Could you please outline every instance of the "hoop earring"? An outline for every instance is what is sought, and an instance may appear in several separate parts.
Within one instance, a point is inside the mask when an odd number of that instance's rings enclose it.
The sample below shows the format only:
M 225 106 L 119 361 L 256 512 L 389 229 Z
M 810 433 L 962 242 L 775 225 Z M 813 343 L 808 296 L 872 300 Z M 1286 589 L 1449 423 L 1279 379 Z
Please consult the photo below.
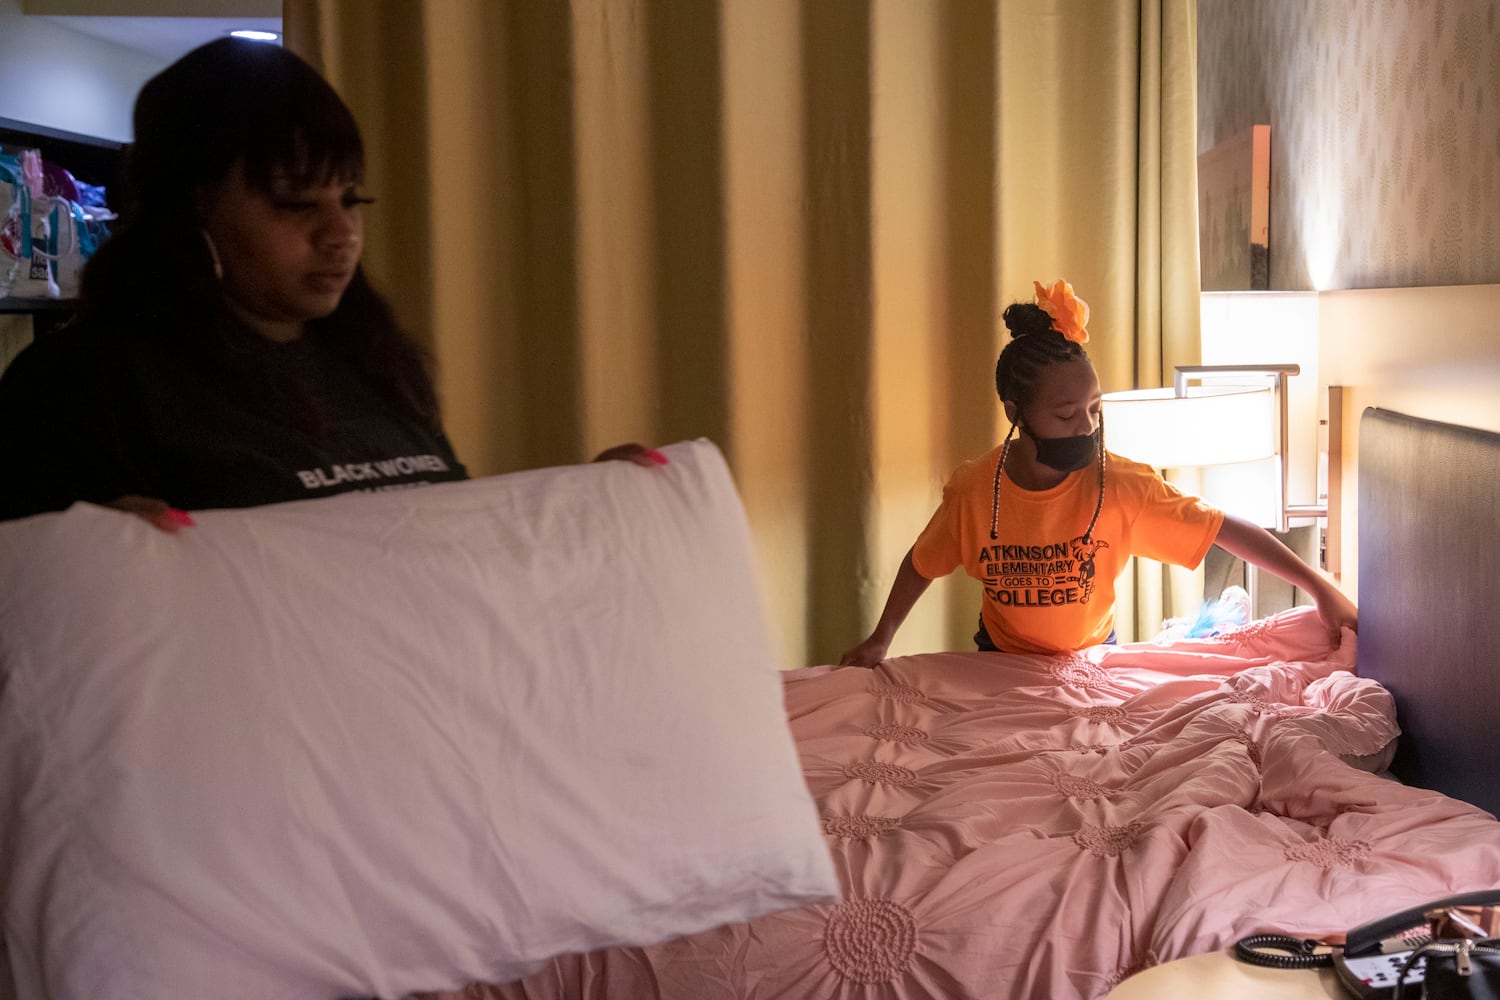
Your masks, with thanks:
M 222 263 L 214 241 L 206 229 L 200 227 L 200 233 L 210 258 L 213 272 L 216 279 L 222 281 L 224 274 Z

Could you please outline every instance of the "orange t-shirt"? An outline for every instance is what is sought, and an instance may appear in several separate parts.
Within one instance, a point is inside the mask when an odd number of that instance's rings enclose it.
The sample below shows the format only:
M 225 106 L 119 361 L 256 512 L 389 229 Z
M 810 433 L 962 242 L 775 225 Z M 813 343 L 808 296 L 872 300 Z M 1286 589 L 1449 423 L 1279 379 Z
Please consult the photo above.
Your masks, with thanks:
M 1166 482 L 1150 467 L 1109 453 L 1103 503 L 1089 548 L 1082 541 L 1098 499 L 1097 465 L 1070 474 L 1056 488 L 1029 492 L 1002 478 L 996 538 L 992 540 L 993 479 L 1000 452 L 998 447 L 985 456 L 960 465 L 944 487 L 943 501 L 911 550 L 916 572 L 929 579 L 946 575 L 959 566 L 983 584 L 982 621 L 996 647 L 1010 653 L 1051 653 L 1073 650 L 1105 641 L 1113 629 L 1115 582 L 1132 554 L 1191 568 L 1198 566 L 1217 536 L 1224 514 L 1199 498 L 1184 494 Z

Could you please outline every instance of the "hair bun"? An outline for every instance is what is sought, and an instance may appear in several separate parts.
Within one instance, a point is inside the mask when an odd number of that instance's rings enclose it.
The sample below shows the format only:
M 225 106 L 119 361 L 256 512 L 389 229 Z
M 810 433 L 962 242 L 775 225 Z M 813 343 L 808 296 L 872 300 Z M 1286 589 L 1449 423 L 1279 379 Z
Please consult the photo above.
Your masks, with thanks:
M 1017 302 L 1006 307 L 1002 315 L 1003 321 L 1014 339 L 1022 336 L 1054 333 L 1052 317 L 1036 304 Z

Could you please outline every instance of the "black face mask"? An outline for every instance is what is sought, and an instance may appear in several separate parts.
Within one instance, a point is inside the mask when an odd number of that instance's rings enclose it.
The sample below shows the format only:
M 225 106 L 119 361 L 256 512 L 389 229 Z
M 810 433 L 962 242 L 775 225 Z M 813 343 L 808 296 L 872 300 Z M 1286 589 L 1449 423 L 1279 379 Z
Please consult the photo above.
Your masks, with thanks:
M 1097 447 L 1099 430 L 1090 434 L 1066 437 L 1048 438 L 1037 437 L 1028 430 L 1035 445 L 1037 461 L 1056 470 L 1070 473 L 1087 467 L 1093 461 Z

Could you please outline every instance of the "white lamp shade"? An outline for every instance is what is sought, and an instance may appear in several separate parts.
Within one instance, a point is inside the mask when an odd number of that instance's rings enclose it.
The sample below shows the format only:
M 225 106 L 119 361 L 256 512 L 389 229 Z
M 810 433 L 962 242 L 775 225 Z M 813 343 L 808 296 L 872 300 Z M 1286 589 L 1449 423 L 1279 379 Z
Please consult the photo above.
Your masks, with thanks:
M 1186 396 L 1177 396 L 1171 388 L 1133 390 L 1104 394 L 1103 403 L 1106 448 L 1120 455 L 1159 468 L 1182 468 L 1255 461 L 1276 455 L 1274 394 L 1270 387 L 1216 386 L 1188 386 Z
M 1203 467 L 1199 471 L 1196 493 L 1220 509 L 1268 529 L 1278 529 L 1278 502 L 1280 495 L 1280 465 L 1274 457 L 1251 462 Z

